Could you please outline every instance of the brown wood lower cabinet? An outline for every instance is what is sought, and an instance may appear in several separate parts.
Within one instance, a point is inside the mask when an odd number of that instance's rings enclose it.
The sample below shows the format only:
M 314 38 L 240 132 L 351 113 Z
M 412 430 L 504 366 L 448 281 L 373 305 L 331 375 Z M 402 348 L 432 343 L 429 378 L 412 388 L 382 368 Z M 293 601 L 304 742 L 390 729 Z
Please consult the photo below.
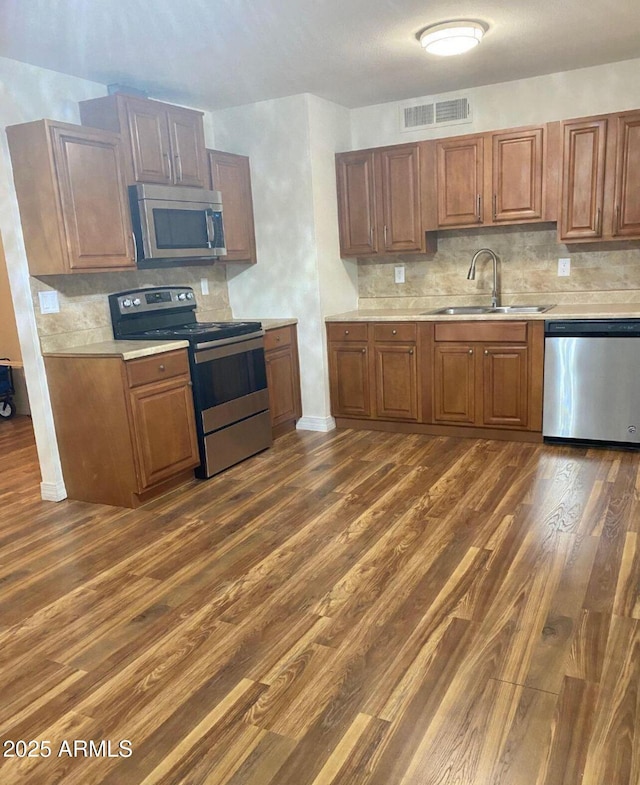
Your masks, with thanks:
M 189 478 L 199 459 L 187 350 L 179 350 L 125 362 L 121 357 L 96 355 L 48 356 L 45 360 L 65 484 L 69 498 L 128 507 L 136 507 Z
M 328 336 L 332 413 L 341 425 L 357 426 L 358 420 L 363 420 L 362 427 L 409 430 L 431 433 L 456 433 L 492 436 L 520 431 L 520 438 L 541 438 L 544 322 L 540 321 L 510 321 L 488 320 L 468 322 L 373 322 L 331 323 L 327 325 Z
M 300 385 L 299 362 L 296 327 L 292 325 L 269 330 L 265 334 L 265 357 L 273 438 L 295 429 L 297 420 L 302 416 Z

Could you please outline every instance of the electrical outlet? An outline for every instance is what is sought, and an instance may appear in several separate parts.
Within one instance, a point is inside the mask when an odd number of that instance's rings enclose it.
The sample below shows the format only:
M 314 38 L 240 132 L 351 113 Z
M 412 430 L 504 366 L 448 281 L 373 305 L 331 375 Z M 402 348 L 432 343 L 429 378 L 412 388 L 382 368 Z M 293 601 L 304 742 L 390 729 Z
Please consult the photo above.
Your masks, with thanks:
M 58 292 L 54 290 L 47 290 L 38 292 L 40 310 L 41 314 L 46 314 L 59 313 L 60 309 L 59 303 Z
M 209 283 L 207 278 L 201 278 L 201 291 L 202 295 L 208 295 L 209 293 Z
M 396 284 L 401 284 L 405 283 L 405 269 L 404 264 L 400 266 L 394 266 L 394 279 Z
M 570 270 L 571 262 L 570 258 L 558 258 L 558 271 L 557 275 L 563 277 L 570 276 Z

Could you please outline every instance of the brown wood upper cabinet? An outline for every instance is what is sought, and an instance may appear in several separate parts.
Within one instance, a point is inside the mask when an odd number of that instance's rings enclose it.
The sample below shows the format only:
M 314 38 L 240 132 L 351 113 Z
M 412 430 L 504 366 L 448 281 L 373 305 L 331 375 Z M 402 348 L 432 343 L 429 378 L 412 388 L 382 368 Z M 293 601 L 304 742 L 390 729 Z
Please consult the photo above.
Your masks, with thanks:
M 559 149 L 559 123 L 551 123 L 544 126 L 517 129 L 492 133 L 439 140 L 436 144 L 437 197 L 438 207 L 437 226 L 441 228 L 486 225 L 514 224 L 541 221 L 555 221 L 557 217 L 557 192 Z
M 134 250 L 129 221 L 125 186 L 121 168 L 120 140 L 117 135 L 97 129 L 43 120 L 7 128 L 13 171 L 30 271 L 32 275 L 60 274 L 135 268 Z
M 82 124 L 116 132 L 122 135 L 126 164 L 128 184 L 151 183 L 207 188 L 208 181 L 202 113 L 197 111 L 124 94 L 114 95 L 83 101 L 79 104 Z
M 438 141 L 436 145 L 438 222 L 438 227 L 466 226 L 483 223 L 484 173 L 484 145 L 485 141 L 483 136 L 455 138 Z
M 336 163 L 340 243 L 342 256 L 369 256 L 380 253 L 414 252 L 427 250 L 422 209 L 421 144 L 409 144 L 370 150 L 350 152 L 336 155 Z
M 562 210 L 559 225 L 559 239 L 566 242 L 577 242 L 640 238 L 640 112 L 627 112 L 563 122 Z
M 257 262 L 249 157 L 213 150 L 207 150 L 210 187 L 221 192 L 222 197 L 225 237 L 227 253 L 223 261 L 245 261 L 253 263 Z

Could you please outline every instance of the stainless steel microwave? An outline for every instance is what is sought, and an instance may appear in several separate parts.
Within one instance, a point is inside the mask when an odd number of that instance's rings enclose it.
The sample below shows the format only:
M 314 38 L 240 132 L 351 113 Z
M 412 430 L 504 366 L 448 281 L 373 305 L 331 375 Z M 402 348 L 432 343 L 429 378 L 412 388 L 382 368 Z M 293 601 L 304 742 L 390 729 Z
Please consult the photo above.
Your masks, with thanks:
M 142 184 L 129 187 L 129 197 L 137 263 L 139 267 L 157 267 L 211 260 L 226 255 L 221 196 L 219 192 L 195 188 Z

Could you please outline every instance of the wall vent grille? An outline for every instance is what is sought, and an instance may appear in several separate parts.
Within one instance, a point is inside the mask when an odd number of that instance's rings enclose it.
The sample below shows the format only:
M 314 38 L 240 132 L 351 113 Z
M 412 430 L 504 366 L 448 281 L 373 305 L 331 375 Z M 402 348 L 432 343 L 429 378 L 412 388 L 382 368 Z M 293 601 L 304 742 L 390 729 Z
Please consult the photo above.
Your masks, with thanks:
M 412 103 L 401 105 L 400 110 L 400 125 L 401 131 L 406 132 L 449 125 L 468 123 L 472 121 L 470 100 L 466 97 L 446 100 L 434 100 L 420 104 Z

